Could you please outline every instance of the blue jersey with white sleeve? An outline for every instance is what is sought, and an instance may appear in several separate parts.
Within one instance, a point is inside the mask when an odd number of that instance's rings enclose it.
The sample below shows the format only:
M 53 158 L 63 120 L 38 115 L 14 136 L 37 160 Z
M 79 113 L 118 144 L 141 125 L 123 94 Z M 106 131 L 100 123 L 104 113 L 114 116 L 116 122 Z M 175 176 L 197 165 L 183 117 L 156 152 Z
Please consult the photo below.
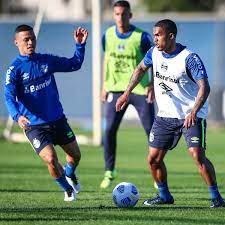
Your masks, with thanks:
M 153 67 L 154 83 L 154 89 L 157 103 L 158 107 L 158 116 L 162 117 L 184 119 L 191 111 L 195 103 L 198 94 L 199 88 L 197 82 L 202 79 L 206 79 L 208 78 L 206 70 L 202 61 L 199 56 L 191 51 L 181 44 L 177 43 L 175 51 L 169 54 L 158 50 L 157 47 L 152 47 L 146 54 L 143 60 L 145 67 Z M 207 118 L 208 106 L 207 101 L 201 108 L 196 115 L 200 118 Z
M 84 59 L 85 49 L 85 44 L 80 44 L 76 43 L 76 50 L 72 58 L 59 57 L 48 54 L 44 54 L 34 53 L 30 56 L 23 56 L 19 55 L 10 66 L 6 72 L 5 87 L 5 99 L 6 105 L 11 116 L 16 122 L 21 115 L 27 117 L 30 121 L 30 125 L 37 125 L 55 121 L 63 117 L 64 115 L 62 106 L 59 100 L 59 96 L 54 75 L 55 72 L 72 72 L 80 69 Z
M 200 57 L 195 53 L 192 53 L 188 55 L 185 60 L 185 65 L 187 73 L 193 80 L 197 81 L 204 78 L 208 78 L 206 70 L 204 65 Z M 187 47 L 182 45 L 178 43 L 176 45 L 176 50 L 173 52 L 169 54 L 162 52 L 163 57 L 167 59 L 176 57 L 178 54 L 186 48 Z M 143 60 L 144 64 L 148 67 L 152 67 L 153 65 L 152 57 L 153 49 L 157 47 L 155 47 L 154 46 L 150 48 L 146 54 Z

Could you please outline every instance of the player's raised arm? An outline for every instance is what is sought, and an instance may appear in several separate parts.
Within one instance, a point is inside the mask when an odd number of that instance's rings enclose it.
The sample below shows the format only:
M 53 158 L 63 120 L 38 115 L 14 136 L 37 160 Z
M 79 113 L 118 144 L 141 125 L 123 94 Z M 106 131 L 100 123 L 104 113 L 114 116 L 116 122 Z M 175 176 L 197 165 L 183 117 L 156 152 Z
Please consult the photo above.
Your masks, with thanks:
M 117 100 L 116 105 L 116 111 L 118 111 L 122 110 L 125 106 L 128 100 L 128 98 L 130 94 L 132 91 L 141 80 L 144 74 L 149 68 L 150 67 L 145 66 L 144 61 L 142 60 L 135 69 L 131 77 L 130 81 L 126 90 L 121 97 Z

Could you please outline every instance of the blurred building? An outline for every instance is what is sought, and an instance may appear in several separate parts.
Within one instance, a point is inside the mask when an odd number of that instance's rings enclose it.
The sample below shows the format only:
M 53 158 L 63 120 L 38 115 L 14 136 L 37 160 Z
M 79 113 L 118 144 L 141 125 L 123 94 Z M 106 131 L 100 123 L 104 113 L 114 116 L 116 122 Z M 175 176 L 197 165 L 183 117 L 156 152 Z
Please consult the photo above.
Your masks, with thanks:
M 37 12 L 39 7 L 43 4 L 45 9 L 45 15 L 46 19 L 51 20 L 65 20 L 82 19 L 86 17 L 87 12 L 87 8 L 89 4 L 90 0 L 6 0 L 2 0 L 2 10 L 3 14 L 11 14 L 16 16 L 21 15 L 19 16 L 30 15 L 35 15 Z
M 176 12 L 148 13 L 147 8 L 142 4 L 144 0 L 129 0 L 134 15 L 133 22 L 145 30 L 151 33 L 153 24 L 158 20 L 164 18 L 169 18 L 174 20 L 178 23 L 179 33 L 179 41 L 188 46 L 192 46 L 195 51 L 199 53 L 206 65 L 211 85 L 210 104 L 210 113 L 209 117 L 212 121 L 216 121 L 220 124 L 223 124 L 225 120 L 225 82 L 224 75 L 225 53 L 225 0 L 215 0 L 212 12 L 194 12 L 182 13 Z M 0 51 L 1 71 L 2 75 L 6 70 L 13 57 L 17 54 L 17 50 L 12 44 L 12 33 L 19 21 L 21 22 L 34 23 L 41 1 L 45 9 L 45 13 L 44 22 L 46 22 L 39 36 L 39 50 L 46 52 L 52 52 L 53 54 L 66 55 L 71 53 L 71 37 L 63 35 L 70 32 L 72 26 L 76 26 L 80 25 L 80 21 L 84 22 L 88 30 L 92 29 L 91 21 L 92 1 L 98 0 L 0 0 L 0 30 L 1 42 Z M 61 96 L 66 113 L 69 118 L 91 118 L 92 93 L 91 92 L 92 70 L 91 66 L 92 56 L 91 34 L 88 47 L 86 51 L 86 55 L 83 70 L 77 72 L 76 76 L 62 79 L 58 75 L 59 87 L 63 90 Z M 102 32 L 112 21 L 112 5 L 117 0 L 102 0 L 102 14 L 103 18 L 102 27 Z M 0 92 L 0 118 L 8 116 L 4 103 L 3 92 Z M 80 98 L 76 97 L 86 88 L 85 97 L 80 103 Z M 71 96 L 70 90 L 73 90 L 74 94 L 73 103 L 70 102 Z M 0 79 L 0 85 L 4 83 L 3 76 Z M 82 104 L 82 107 L 77 108 L 73 106 Z M 54 38 L 49 38 L 48 30 Z M 47 21 L 57 21 L 53 23 Z M 158 0 L 149 0 L 152 2 Z M 85 84 L 85 87 L 80 84 Z
M 84 20 L 90 18 L 91 14 L 92 4 L 92 0 L 0 0 L 0 5 L 1 15 L 22 16 L 35 16 L 41 3 L 43 3 L 45 8 L 45 18 L 48 20 L 60 21 L 65 20 Z M 102 7 L 103 13 L 107 18 L 111 18 L 112 6 L 115 0 L 102 0 Z M 141 0 L 130 0 L 130 5 L 131 3 L 132 10 L 143 8 L 143 4 L 139 4 Z

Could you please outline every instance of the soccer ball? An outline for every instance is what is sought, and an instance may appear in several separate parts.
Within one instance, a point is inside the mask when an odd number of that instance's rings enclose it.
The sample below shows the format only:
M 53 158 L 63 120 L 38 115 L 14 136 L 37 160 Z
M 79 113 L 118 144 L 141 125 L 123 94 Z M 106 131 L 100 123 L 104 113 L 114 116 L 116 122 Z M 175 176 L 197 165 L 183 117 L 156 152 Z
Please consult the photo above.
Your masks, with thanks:
M 121 182 L 123 183 L 120 183 L 114 188 L 112 194 L 113 196 L 113 200 L 116 206 L 122 208 L 127 208 L 134 207 L 137 203 L 139 199 L 139 192 L 137 188 L 134 184 L 126 182 Z

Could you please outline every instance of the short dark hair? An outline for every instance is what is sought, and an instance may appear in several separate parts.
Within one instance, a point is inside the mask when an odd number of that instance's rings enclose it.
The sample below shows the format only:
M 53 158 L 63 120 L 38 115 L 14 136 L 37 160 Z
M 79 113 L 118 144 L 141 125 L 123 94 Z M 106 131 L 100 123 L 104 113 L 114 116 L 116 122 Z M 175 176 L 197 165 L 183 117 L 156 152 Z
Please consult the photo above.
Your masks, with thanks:
M 155 27 L 161 27 L 168 33 L 173 33 L 175 36 L 176 38 L 177 32 L 177 27 L 175 23 L 176 22 L 172 22 L 174 21 L 167 19 L 162 20 L 158 21 L 155 25 Z
M 113 8 L 116 7 L 121 6 L 119 7 L 124 7 L 130 9 L 131 9 L 130 4 L 128 1 L 122 0 L 118 0 L 120 1 L 116 1 L 113 6 Z
M 23 32 L 24 31 L 33 31 L 33 28 L 31 26 L 24 24 L 17 26 L 15 30 L 15 33 Z

